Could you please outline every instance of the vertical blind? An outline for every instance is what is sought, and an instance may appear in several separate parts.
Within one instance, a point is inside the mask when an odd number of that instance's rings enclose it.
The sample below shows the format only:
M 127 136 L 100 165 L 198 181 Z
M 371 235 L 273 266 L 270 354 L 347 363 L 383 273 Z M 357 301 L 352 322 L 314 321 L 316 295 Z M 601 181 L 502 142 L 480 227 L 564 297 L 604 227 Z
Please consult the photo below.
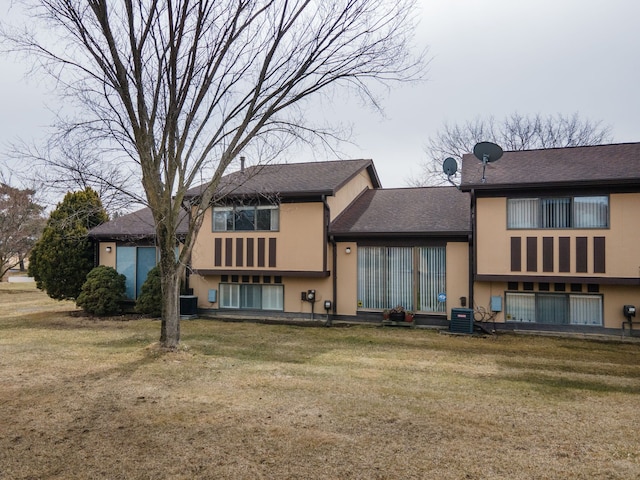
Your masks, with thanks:
M 539 203 L 537 198 L 528 198 L 524 199 L 508 199 L 508 217 L 507 222 L 509 228 L 537 228 L 538 222 L 538 207 Z
M 410 310 L 441 312 L 445 312 L 445 304 L 437 299 L 439 292 L 445 292 L 446 284 L 446 247 L 358 247 L 358 298 L 360 307 L 367 309 L 384 309 L 401 305 Z M 417 255 L 417 266 L 414 262 Z M 414 276 L 416 266 L 418 270 Z M 419 282 L 415 286 L 415 279 Z
M 508 199 L 507 206 L 507 228 L 546 228 L 550 229 L 573 228 L 604 228 L 608 227 L 609 200 L 607 196 L 586 196 L 582 197 L 563 197 Z
M 446 306 L 445 302 L 438 301 L 438 294 L 446 291 L 446 251 L 445 247 L 435 247 L 425 248 L 423 247 L 418 249 L 419 255 L 419 286 L 418 305 L 417 310 L 435 312 L 445 312 Z
M 602 314 L 602 297 L 593 295 L 570 295 L 570 323 L 576 325 L 602 325 L 603 321 Z
M 574 207 L 575 227 L 580 228 L 604 228 L 608 226 L 608 196 L 595 196 L 591 197 L 574 197 Z
M 596 295 L 528 293 L 515 293 L 507 292 L 506 297 L 506 321 L 527 323 L 532 322 L 551 324 L 566 324 L 599 326 L 603 325 L 602 299 L 601 295 Z

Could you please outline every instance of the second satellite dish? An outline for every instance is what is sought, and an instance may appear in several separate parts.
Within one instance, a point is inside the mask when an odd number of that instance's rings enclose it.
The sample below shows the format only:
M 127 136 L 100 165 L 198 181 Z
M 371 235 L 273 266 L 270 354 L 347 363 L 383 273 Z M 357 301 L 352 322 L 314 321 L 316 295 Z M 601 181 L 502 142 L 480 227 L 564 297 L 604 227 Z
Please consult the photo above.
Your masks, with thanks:
M 449 157 L 444 160 L 443 165 L 443 170 L 446 175 L 449 176 L 455 175 L 457 171 L 457 162 L 454 158 L 450 157 Z

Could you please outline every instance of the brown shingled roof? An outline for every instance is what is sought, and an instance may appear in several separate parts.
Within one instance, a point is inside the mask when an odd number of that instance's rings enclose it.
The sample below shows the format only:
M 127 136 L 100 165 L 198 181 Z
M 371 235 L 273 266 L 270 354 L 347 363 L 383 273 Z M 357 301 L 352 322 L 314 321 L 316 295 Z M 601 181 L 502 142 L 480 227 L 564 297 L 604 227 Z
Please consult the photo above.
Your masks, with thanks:
M 386 189 L 367 190 L 330 225 L 330 233 L 337 236 L 392 235 L 408 236 L 413 235 L 467 235 L 470 231 L 470 208 L 469 195 L 459 191 L 454 187 L 427 187 L 422 188 Z
M 462 162 L 462 179 L 461 186 L 462 190 L 499 188 L 499 189 L 541 186 L 549 187 L 560 186 L 622 185 L 640 184 L 640 143 L 617 144 L 504 152 L 501 159 L 487 165 L 485 174 L 486 182 L 482 183 L 482 163 L 471 154 L 464 155 Z
M 358 160 L 346 160 L 282 164 L 270 164 L 247 167 L 244 171 L 237 171 L 223 177 L 219 187 L 219 196 L 228 195 L 232 196 L 277 195 L 282 197 L 295 196 L 333 195 L 342 186 L 366 168 L 376 189 L 381 186 L 372 160 L 360 159 Z M 188 191 L 186 197 L 196 197 L 203 190 L 201 185 Z
M 248 167 L 243 171 L 234 172 L 222 178 L 218 191 L 218 198 L 226 195 L 237 196 L 275 195 L 281 197 L 299 197 L 335 194 L 337 190 L 362 171 L 367 170 L 374 187 L 378 188 L 380 183 L 372 161 L 363 159 L 286 164 L 272 164 Z M 95 238 L 132 239 L 153 237 L 155 233 L 153 218 L 150 209 L 146 208 L 115 219 L 90 230 L 89 235 Z M 187 197 L 197 197 L 203 187 L 199 186 L 191 189 L 187 192 Z M 179 227 L 178 233 L 187 233 L 186 215 Z
M 144 208 L 135 212 L 115 218 L 92 229 L 89 233 L 89 237 L 104 239 L 132 239 L 151 238 L 155 236 L 155 229 L 151 209 Z M 178 234 L 186 234 L 188 228 L 186 212 L 178 228 Z

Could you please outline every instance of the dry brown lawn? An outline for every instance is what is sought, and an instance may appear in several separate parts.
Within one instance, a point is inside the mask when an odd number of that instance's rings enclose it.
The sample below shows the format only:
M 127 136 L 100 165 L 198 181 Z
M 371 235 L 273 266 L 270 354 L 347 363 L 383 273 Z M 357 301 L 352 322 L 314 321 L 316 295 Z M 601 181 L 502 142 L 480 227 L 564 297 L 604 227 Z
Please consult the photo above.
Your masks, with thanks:
M 161 352 L 155 345 L 159 332 L 158 320 L 97 320 L 68 314 L 75 306 L 50 300 L 30 285 L 4 284 L 0 286 L 0 479 L 608 479 L 640 478 L 640 343 L 508 335 L 491 338 L 450 337 L 432 330 L 367 327 L 321 328 L 195 320 L 182 323 L 183 348 L 177 352 Z

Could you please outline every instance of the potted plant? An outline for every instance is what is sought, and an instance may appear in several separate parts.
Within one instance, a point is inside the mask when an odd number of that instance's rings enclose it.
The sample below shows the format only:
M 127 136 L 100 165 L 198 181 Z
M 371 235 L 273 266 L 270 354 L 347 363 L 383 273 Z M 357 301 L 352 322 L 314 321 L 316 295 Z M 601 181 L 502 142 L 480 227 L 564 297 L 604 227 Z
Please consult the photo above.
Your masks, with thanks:
M 413 322 L 415 314 L 413 311 L 405 311 L 405 318 L 404 318 L 406 322 Z
M 389 315 L 389 319 L 392 321 L 404 321 L 405 319 L 405 309 L 402 305 L 397 305 L 397 306 L 391 309 Z

